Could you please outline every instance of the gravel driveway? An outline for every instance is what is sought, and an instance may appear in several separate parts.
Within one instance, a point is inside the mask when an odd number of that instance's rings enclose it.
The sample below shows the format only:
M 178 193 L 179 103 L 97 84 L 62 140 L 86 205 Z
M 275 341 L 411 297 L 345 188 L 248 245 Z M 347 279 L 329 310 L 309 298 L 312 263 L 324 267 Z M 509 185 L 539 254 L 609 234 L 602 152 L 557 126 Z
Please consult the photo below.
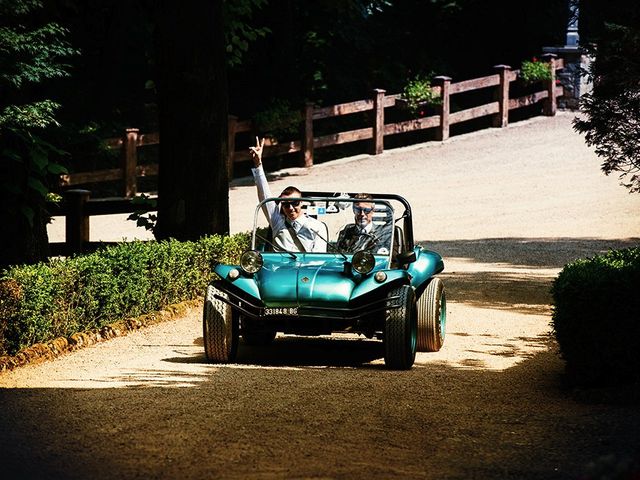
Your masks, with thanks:
M 279 172 L 272 178 L 274 192 L 290 184 L 313 190 L 396 191 L 413 203 L 416 238 L 445 257 L 444 280 L 448 290 L 448 333 L 441 352 L 418 354 L 415 367 L 407 373 L 384 370 L 380 343 L 347 336 L 313 338 L 279 337 L 271 348 L 240 347 L 238 364 L 227 366 L 205 364 L 199 313 L 197 308 L 178 320 L 160 324 L 47 362 L 0 375 L 0 462 L 3 478 L 439 478 L 571 479 L 585 474 L 589 461 L 618 462 L 639 451 L 640 408 L 620 401 L 614 392 L 567 390 L 563 384 L 563 365 L 549 336 L 550 282 L 567 261 L 640 242 L 640 196 L 628 195 L 617 179 L 600 174 L 599 160 L 571 128 L 572 113 L 559 113 L 555 118 L 537 118 L 502 129 L 488 130 L 433 143 L 319 164 L 310 170 L 294 169 Z M 247 179 L 236 181 L 230 192 L 233 231 L 248 230 L 257 195 Z M 92 240 L 145 237 L 119 216 L 92 218 Z M 65 226 L 57 220 L 49 229 L 52 241 L 61 237 Z

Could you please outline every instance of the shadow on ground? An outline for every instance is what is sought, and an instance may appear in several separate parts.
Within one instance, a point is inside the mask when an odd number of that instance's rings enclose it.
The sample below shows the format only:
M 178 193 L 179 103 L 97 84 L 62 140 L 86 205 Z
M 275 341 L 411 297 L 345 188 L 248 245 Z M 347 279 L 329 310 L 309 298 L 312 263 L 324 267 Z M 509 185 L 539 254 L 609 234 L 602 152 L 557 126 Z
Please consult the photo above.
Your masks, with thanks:
M 421 365 L 407 372 L 342 368 L 212 368 L 209 378 L 188 388 L 70 389 L 0 389 L 0 455 L 4 478 L 95 478 L 347 478 L 426 478 L 578 479 L 588 462 L 604 455 L 634 455 L 640 426 L 639 408 L 578 402 L 562 389 L 562 365 L 553 352 L 543 352 L 506 371 L 466 370 L 434 364 Z M 287 363 L 309 364 L 309 354 L 298 348 Z
M 238 361 L 240 365 L 255 365 L 269 367 L 281 367 L 285 366 L 297 368 L 314 367 L 330 368 L 335 367 L 382 368 L 384 365 L 371 365 L 370 362 L 384 358 L 384 349 L 381 341 L 365 339 L 361 337 L 341 338 L 336 336 L 330 337 L 320 337 L 280 336 L 268 346 L 247 346 L 241 340 L 238 352 Z M 166 362 L 207 364 L 203 349 L 199 354 L 186 357 L 166 358 Z M 203 345 L 202 337 L 196 340 L 198 345 Z
M 640 245 L 640 238 L 633 238 L 618 240 L 610 240 L 586 238 L 488 238 L 486 239 L 442 241 L 432 241 L 426 240 L 417 242 L 426 248 L 440 253 L 444 257 L 466 259 L 470 262 L 496 264 L 504 266 L 521 267 L 554 268 L 561 269 L 564 265 L 577 259 L 591 257 L 595 255 L 605 253 L 611 249 L 619 249 L 633 247 Z
M 240 347 L 240 365 L 204 365 L 204 353 L 164 359 L 173 367 L 166 375 L 180 375 L 183 388 L 171 388 L 158 372 L 139 370 L 110 380 L 126 382 L 137 376 L 151 387 L 101 388 L 0 389 L 0 461 L 3 478 L 37 479 L 190 478 L 278 478 L 465 479 L 478 478 L 567 480 L 583 477 L 588 463 L 606 455 L 618 460 L 639 454 L 640 408 L 634 404 L 604 403 L 597 394 L 577 395 L 563 386 L 563 364 L 553 347 L 531 354 L 511 369 L 489 370 L 478 364 L 455 366 L 441 361 L 419 361 L 410 372 L 390 371 L 375 361 L 383 356 L 381 342 L 364 340 L 278 338 L 271 348 Z M 513 307 L 520 299 L 524 308 L 542 308 L 549 274 L 501 272 L 499 265 L 560 269 L 565 262 L 611 248 L 633 245 L 633 241 L 488 239 L 484 240 L 425 243 L 446 257 L 467 258 L 475 262 L 496 265 L 496 272 L 453 272 L 446 279 L 451 296 L 473 305 Z M 488 333 L 468 347 L 470 353 L 484 345 L 491 355 L 508 357 L 517 354 L 516 339 L 532 347 L 542 347 L 545 337 L 498 339 Z M 183 371 L 179 364 L 193 364 L 193 370 Z M 464 332 L 454 332 L 450 335 L 464 339 Z M 509 297 L 502 292 L 514 283 Z M 483 281 L 484 290 L 474 288 Z
M 426 248 L 438 252 L 444 259 L 445 269 L 441 276 L 445 282 L 449 300 L 478 307 L 517 311 L 521 313 L 544 314 L 551 314 L 552 297 L 550 291 L 553 280 L 564 265 L 577 259 L 591 257 L 595 255 L 605 253 L 611 249 L 629 248 L 640 244 L 640 239 L 611 240 L 580 238 L 533 239 L 529 238 L 495 238 L 491 239 L 438 241 L 424 241 L 418 242 Z M 469 270 L 462 268 L 467 264 L 471 265 Z
M 551 312 L 552 297 L 550 291 L 553 279 L 547 276 L 522 275 L 498 272 L 485 272 L 477 273 L 456 272 L 440 274 L 446 285 L 448 300 L 480 308 L 488 308 L 513 311 L 520 313 L 539 314 L 547 314 Z

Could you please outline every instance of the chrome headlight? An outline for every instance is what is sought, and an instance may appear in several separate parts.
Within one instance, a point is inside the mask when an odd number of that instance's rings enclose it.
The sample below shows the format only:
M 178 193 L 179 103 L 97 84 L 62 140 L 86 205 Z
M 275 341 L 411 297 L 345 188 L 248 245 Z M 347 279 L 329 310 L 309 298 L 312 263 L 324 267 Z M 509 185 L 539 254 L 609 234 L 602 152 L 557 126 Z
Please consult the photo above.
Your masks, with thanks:
M 352 258 L 352 265 L 355 271 L 361 274 L 365 275 L 371 272 L 375 265 L 375 258 L 369 251 L 362 250 L 355 253 Z
M 253 274 L 257 272 L 262 268 L 263 264 L 263 260 L 262 256 L 259 252 L 255 251 L 247 251 L 242 254 L 240 261 L 240 265 L 243 271 L 249 274 Z

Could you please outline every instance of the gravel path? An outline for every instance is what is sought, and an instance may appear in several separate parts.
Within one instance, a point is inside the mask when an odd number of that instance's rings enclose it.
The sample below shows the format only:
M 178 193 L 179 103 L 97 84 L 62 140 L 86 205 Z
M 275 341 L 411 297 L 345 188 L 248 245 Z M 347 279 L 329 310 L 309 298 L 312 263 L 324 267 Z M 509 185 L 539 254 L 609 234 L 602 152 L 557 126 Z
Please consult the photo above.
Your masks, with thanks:
M 315 338 L 279 337 L 271 349 L 241 347 L 238 364 L 223 367 L 204 363 L 199 309 L 178 320 L 157 325 L 39 365 L 24 367 L 0 377 L 0 465 L 9 478 L 456 478 L 570 479 L 583 475 L 589 462 L 607 454 L 616 462 L 639 451 L 640 409 L 598 392 L 567 390 L 563 387 L 562 363 L 549 336 L 551 281 L 566 262 L 609 249 L 640 244 L 640 196 L 629 196 L 615 178 L 602 176 L 597 158 L 571 128 L 572 114 L 561 113 L 554 118 L 538 118 L 501 129 L 489 130 L 432 143 L 330 162 L 308 170 L 292 169 L 274 174 L 274 192 L 291 183 L 312 190 L 398 191 L 409 199 L 414 209 L 416 238 L 445 257 L 444 278 L 449 298 L 447 339 L 441 352 L 418 355 L 415 368 L 408 372 L 385 371 L 379 343 L 346 336 Z M 235 182 L 230 192 L 233 231 L 248 230 L 256 196 L 246 179 Z M 146 237 L 119 216 L 92 218 L 92 240 Z M 65 226 L 57 221 L 49 228 L 52 241 L 60 237 Z

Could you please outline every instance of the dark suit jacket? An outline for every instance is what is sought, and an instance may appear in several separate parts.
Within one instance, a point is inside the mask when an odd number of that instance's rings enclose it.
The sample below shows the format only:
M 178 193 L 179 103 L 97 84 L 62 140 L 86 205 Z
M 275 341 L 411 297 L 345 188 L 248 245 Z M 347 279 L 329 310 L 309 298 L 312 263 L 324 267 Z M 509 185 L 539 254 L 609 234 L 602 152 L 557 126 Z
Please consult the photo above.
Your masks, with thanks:
M 373 253 L 389 254 L 391 246 L 391 225 L 378 225 L 374 223 L 370 234 L 360 234 L 360 228 L 354 224 L 350 224 L 344 227 L 338 235 L 337 248 L 343 251 L 353 253 L 357 251 L 365 249 Z

